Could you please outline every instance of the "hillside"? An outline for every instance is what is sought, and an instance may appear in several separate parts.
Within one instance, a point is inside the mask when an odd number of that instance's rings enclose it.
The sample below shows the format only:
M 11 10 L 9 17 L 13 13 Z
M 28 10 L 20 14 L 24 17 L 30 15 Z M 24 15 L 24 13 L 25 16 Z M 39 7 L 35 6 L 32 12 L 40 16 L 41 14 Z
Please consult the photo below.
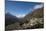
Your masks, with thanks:
M 33 10 L 32 14 L 30 13 L 25 16 L 26 17 L 30 17 L 33 18 L 31 17 L 36 18 L 43 18 L 44 14 L 44 8 L 38 8 L 40 9 Z
M 18 22 L 18 18 L 17 17 L 12 15 L 13 14 L 7 13 L 5 15 L 5 24 L 6 26 L 12 24 L 16 22 Z

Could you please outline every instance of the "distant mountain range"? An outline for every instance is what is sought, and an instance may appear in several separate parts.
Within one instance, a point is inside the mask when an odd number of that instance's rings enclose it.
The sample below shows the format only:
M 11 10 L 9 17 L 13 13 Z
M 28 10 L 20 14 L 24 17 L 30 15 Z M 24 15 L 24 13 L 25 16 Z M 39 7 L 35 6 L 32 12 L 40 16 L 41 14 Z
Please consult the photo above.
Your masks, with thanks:
M 43 28 L 44 26 L 44 7 L 40 8 L 35 10 L 34 9 L 32 13 L 28 13 L 24 18 L 18 18 L 15 16 L 13 16 L 13 15 L 9 13 L 5 14 L 5 18 L 6 22 L 5 24 L 9 26 L 6 26 L 6 29 L 12 30 L 16 30 L 17 28 L 17 30 L 24 29 L 32 29 L 39 28 Z M 14 23 L 14 24 L 13 25 L 13 23 Z
M 29 22 L 31 18 L 44 18 L 44 8 L 43 7 L 41 8 L 35 10 L 34 9 L 32 13 L 28 13 L 24 18 L 16 18 L 18 17 L 11 15 L 13 14 L 7 13 L 5 15 L 5 24 L 6 26 L 14 23 L 18 22 L 22 24 L 27 23 Z
M 7 13 L 5 15 L 5 24 L 8 25 L 14 23 L 18 21 L 18 18 L 17 17 L 12 15 L 13 14 Z

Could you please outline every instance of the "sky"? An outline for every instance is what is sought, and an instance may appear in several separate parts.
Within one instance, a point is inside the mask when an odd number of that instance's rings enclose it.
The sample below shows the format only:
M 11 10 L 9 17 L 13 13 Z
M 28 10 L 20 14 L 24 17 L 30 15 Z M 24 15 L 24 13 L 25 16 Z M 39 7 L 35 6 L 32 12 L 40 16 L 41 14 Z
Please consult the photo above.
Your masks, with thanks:
M 24 2 L 18 1 L 8 0 L 5 2 L 5 7 L 6 5 L 5 9 L 7 14 L 8 12 L 17 17 L 22 17 L 26 16 L 27 13 L 28 15 L 29 11 L 31 13 L 33 9 L 41 8 L 43 5 L 42 3 L 34 2 Z

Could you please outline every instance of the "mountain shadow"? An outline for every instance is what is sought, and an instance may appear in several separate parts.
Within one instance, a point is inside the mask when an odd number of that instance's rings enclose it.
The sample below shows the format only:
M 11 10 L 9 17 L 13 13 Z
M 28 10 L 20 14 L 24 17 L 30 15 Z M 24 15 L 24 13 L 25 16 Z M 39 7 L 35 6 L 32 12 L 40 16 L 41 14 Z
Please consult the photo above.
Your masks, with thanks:
M 18 21 L 18 18 L 17 17 L 12 15 L 13 14 L 7 13 L 5 15 L 5 24 L 6 26 L 14 23 Z

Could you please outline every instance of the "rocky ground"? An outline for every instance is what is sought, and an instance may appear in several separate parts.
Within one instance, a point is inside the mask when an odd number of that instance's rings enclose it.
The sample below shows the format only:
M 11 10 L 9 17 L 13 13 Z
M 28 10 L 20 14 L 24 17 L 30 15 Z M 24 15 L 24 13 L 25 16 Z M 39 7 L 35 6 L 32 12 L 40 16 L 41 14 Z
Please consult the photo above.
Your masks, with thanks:
M 43 28 L 44 26 L 43 27 L 44 21 L 43 20 L 45 19 L 42 18 L 34 18 L 30 19 L 31 20 L 27 23 L 24 23 L 20 25 L 20 23 L 15 23 L 7 26 L 6 29 L 9 30 L 18 30 L 21 29 L 19 30 L 26 29 L 30 29 L 39 28 Z

